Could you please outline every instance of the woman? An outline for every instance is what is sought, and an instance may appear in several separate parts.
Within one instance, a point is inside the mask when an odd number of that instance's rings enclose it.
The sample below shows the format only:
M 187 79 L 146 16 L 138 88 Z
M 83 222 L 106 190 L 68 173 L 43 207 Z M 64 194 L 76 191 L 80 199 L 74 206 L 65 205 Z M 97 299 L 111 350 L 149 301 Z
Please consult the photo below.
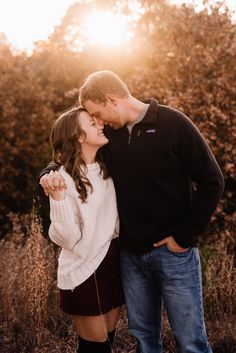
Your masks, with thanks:
M 51 172 L 56 181 L 58 173 L 62 174 L 66 182 L 66 189 L 50 192 L 50 214 L 51 224 L 48 232 L 51 240 L 62 248 L 59 259 L 58 270 L 58 286 L 60 290 L 60 307 L 64 312 L 73 316 L 75 329 L 79 337 L 79 353 L 104 353 L 112 351 L 112 345 L 119 314 L 119 307 L 124 303 L 119 270 L 118 221 L 115 192 L 113 182 L 99 156 L 98 150 L 109 141 L 103 133 L 103 127 L 98 125 L 94 118 L 89 115 L 83 108 L 77 107 L 64 113 L 57 119 L 52 128 L 50 140 L 53 151 L 53 160 L 61 165 L 59 172 Z

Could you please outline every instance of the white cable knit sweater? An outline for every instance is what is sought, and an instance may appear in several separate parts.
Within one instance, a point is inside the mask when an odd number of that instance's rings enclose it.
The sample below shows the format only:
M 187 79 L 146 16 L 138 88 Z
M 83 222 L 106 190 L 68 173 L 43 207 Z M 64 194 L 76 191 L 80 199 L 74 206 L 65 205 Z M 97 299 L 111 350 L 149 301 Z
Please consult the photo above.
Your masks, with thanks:
M 72 289 L 85 281 L 98 267 L 104 258 L 108 250 L 111 240 L 118 236 L 118 215 L 117 211 L 115 189 L 111 178 L 104 180 L 100 172 L 100 167 L 98 163 L 87 165 L 88 171 L 86 175 L 93 187 L 92 194 L 88 188 L 88 195 L 87 200 L 84 204 L 80 199 L 73 180 L 69 174 L 61 167 L 58 172 L 65 178 L 67 187 L 65 200 L 59 201 L 55 201 L 50 196 L 50 214 L 51 224 L 49 230 L 49 235 L 52 241 L 62 248 L 58 262 L 58 274 L 57 279 L 58 287 L 62 289 Z

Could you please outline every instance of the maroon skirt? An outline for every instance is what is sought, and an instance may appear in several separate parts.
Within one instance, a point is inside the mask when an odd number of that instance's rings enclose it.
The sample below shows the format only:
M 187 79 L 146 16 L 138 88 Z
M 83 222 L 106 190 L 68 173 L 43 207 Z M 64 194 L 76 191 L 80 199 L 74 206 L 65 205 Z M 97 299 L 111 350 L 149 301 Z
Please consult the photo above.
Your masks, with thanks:
M 120 274 L 119 251 L 119 241 L 117 237 L 111 241 L 109 249 L 105 257 L 97 269 L 85 282 L 71 290 L 64 290 L 60 289 L 60 307 L 63 312 L 72 315 L 77 315 L 94 316 L 107 313 L 109 311 L 124 304 L 124 298 L 121 281 Z

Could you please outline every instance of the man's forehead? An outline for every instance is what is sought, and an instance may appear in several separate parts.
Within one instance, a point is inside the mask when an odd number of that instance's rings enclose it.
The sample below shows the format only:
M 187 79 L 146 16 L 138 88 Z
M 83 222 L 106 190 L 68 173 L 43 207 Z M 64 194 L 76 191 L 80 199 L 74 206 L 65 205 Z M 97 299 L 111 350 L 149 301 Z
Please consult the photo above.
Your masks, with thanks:
M 84 105 L 86 109 L 89 113 L 90 115 L 94 115 L 98 113 L 99 113 L 100 109 L 100 106 L 97 104 L 89 100 L 90 101 L 86 101 Z
M 96 110 L 91 109 L 87 111 L 89 112 L 89 114 L 93 117 L 95 117 L 101 114 L 100 113 L 100 112 Z

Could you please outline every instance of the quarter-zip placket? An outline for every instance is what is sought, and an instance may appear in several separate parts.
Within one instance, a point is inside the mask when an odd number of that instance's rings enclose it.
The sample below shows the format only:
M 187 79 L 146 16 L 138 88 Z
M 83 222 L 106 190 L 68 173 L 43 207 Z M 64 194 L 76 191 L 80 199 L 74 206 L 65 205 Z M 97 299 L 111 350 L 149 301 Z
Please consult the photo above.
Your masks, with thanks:
M 128 145 L 130 145 L 132 137 L 134 137 L 134 130 L 137 130 L 139 124 L 135 125 L 134 125 L 131 131 L 131 133 L 127 127 L 128 137 Z M 136 136 L 140 136 L 141 132 L 141 129 L 139 128 L 137 133 Z

